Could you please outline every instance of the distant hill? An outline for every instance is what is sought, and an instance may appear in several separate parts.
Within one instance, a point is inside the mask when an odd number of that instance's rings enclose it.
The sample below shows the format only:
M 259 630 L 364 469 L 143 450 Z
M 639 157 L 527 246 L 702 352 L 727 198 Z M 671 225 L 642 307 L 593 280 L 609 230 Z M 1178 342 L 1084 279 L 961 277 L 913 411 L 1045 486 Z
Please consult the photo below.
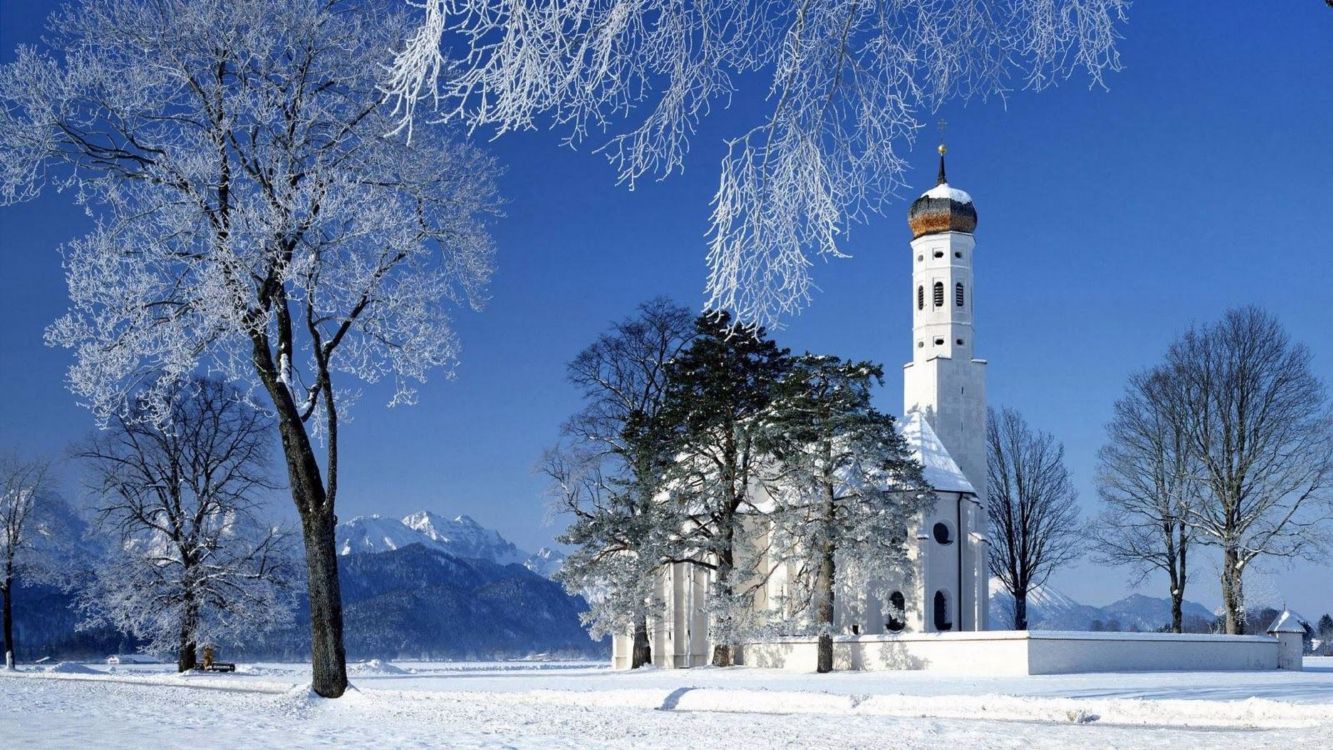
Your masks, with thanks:
M 560 585 L 517 564 L 504 565 L 484 559 L 455 557 L 438 549 L 416 543 L 387 552 L 344 556 L 340 561 L 348 658 L 419 658 L 486 659 L 522 657 L 540 654 L 569 657 L 605 657 L 609 652 L 609 643 L 592 641 L 578 619 L 586 605 L 581 598 L 568 596 Z
M 1171 603 L 1168 597 L 1155 598 L 1136 593 L 1104 607 L 1083 604 L 1048 586 L 1029 592 L 1027 601 L 1029 628 L 1033 630 L 1124 630 L 1155 631 L 1171 624 Z M 1000 630 L 1012 628 L 1013 600 L 995 578 L 990 581 L 990 630 Z M 1197 626 L 1214 621 L 1214 614 L 1201 604 L 1187 600 L 1182 604 L 1182 612 L 1187 625 L 1193 623 Z
M 336 541 L 340 557 L 347 648 L 350 658 L 504 658 L 544 654 L 601 658 L 609 653 L 609 643 L 590 640 L 578 617 L 587 605 L 580 597 L 572 597 L 550 578 L 564 562 L 564 554 L 545 548 L 530 554 L 464 514 L 451 519 L 425 510 L 397 519 L 376 515 L 356 517 L 337 526 Z
M 375 516 L 358 517 L 336 527 L 348 658 L 408 658 L 493 659 L 535 656 L 606 658 L 610 642 L 591 640 L 578 618 L 587 605 L 580 597 L 569 596 L 550 576 L 562 565 L 565 556 L 548 548 L 529 554 L 465 515 L 449 519 L 424 511 L 400 520 Z M 137 650 L 136 641 L 109 628 L 80 631 L 73 595 L 52 586 L 20 585 L 15 592 L 17 657 L 24 662 L 47 655 L 56 658 L 94 658 Z M 252 637 L 239 644 L 220 644 L 228 656 L 239 658 L 305 659 L 310 645 L 308 608 L 303 585 L 294 598 L 297 608 L 293 624 L 281 632 Z M 78 566 L 95 564 L 99 545 L 79 529 L 72 537 L 86 539 Z
M 1126 628 L 1133 626 L 1140 630 L 1153 630 L 1171 623 L 1171 600 L 1167 597 L 1152 597 L 1139 594 L 1134 594 L 1101 608 L 1109 618 L 1102 621 L 1109 622 L 1113 619 L 1117 620 Z M 1196 602 L 1185 600 L 1182 604 L 1182 615 L 1187 627 L 1191 620 L 1211 623 L 1216 616 L 1206 607 Z

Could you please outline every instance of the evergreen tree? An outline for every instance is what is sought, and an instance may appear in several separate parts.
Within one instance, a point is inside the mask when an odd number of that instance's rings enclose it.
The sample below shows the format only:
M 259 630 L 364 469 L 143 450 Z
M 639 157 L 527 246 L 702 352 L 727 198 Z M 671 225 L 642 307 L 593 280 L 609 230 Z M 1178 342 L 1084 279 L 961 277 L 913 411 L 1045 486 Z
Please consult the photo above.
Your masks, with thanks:
M 574 519 L 559 541 L 576 546 L 557 576 L 571 592 L 585 593 L 592 607 L 584 617 L 594 634 L 634 632 L 632 669 L 651 662 L 646 619 L 654 603 L 654 581 L 663 556 L 659 548 L 667 522 L 663 520 L 666 508 L 658 500 L 667 455 L 659 419 L 667 384 L 667 365 L 692 338 L 694 327 L 690 311 L 661 297 L 640 305 L 637 315 L 614 325 L 569 364 L 569 380 L 582 390 L 586 406 L 564 426 L 565 440 L 547 456 L 545 467 L 559 508 Z
M 696 335 L 691 344 L 668 368 L 668 387 L 662 416 L 663 428 L 673 459 L 666 472 L 670 510 L 670 559 L 710 570 L 710 638 L 715 645 L 711 662 L 716 666 L 731 666 L 735 642 L 745 628 L 743 613 L 750 611 L 756 568 L 753 550 L 741 540 L 743 515 L 754 510 L 750 490 L 757 477 L 761 456 L 756 439 L 778 383 L 790 366 L 790 354 L 768 338 L 764 330 L 736 324 L 726 311 L 706 312 L 696 320 Z
M 882 383 L 882 368 L 878 365 L 807 354 L 797 360 L 779 386 L 762 426 L 762 445 L 772 457 L 766 483 L 773 501 L 774 550 L 781 559 L 796 563 L 791 591 L 794 602 L 819 635 L 817 671 L 832 671 L 832 639 L 836 592 L 864 591 L 910 573 L 906 533 L 914 518 L 930 501 L 930 491 L 893 418 L 871 405 L 871 386 Z M 854 610 L 858 596 L 846 598 Z M 888 590 L 873 593 L 884 600 Z

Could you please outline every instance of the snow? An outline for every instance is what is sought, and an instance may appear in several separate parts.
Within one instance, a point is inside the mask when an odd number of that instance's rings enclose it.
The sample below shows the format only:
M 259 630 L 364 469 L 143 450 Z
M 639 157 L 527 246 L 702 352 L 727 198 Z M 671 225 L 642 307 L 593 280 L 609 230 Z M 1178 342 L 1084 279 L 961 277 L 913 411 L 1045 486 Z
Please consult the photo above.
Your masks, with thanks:
M 930 425 L 919 412 L 913 412 L 903 425 L 902 432 L 916 459 L 922 463 L 924 478 L 931 487 L 938 491 L 971 493 L 975 495 L 976 491 L 951 456 Z
M 380 659 L 372 659 L 367 661 L 348 665 L 348 673 L 352 675 L 369 676 L 376 676 L 410 674 L 407 670 Z
M 375 514 L 368 516 L 359 516 L 346 523 L 339 524 L 337 528 L 339 555 L 392 551 L 416 543 L 423 543 L 423 537 L 396 519 L 388 518 Z
M 1298 614 L 1288 610 L 1284 610 L 1272 624 L 1267 629 L 1267 633 L 1297 633 L 1303 635 L 1306 633 L 1307 621 Z
M 429 511 L 421 511 L 407 515 L 400 520 L 375 514 L 356 517 L 337 525 L 336 536 L 339 555 L 378 553 L 393 551 L 415 543 L 460 558 L 479 558 L 502 565 L 519 564 L 541 577 L 552 578 L 564 564 L 565 554 L 544 546 L 535 553 L 529 553 L 517 547 L 496 531 L 483 526 L 466 514 L 449 519 Z
M 49 674 L 101 674 L 97 671 L 81 664 L 69 662 L 61 662 L 44 668 L 43 671 Z
M 168 666 L 136 666 L 111 674 L 91 666 L 83 674 L 45 674 L 30 669 L 0 676 L 0 735 L 15 747 L 355 746 L 550 747 L 881 747 L 891 737 L 895 746 L 1020 747 L 1327 747 L 1333 740 L 1333 658 L 1309 657 L 1304 672 L 1156 673 L 977 678 L 925 672 L 805 674 L 746 668 L 617 672 L 590 663 L 401 663 L 399 673 L 353 676 L 354 688 L 339 701 L 326 701 L 310 694 L 308 665 L 244 665 L 236 675 L 174 675 Z
M 940 184 L 925 192 L 922 196 L 936 199 L 947 198 L 959 203 L 967 204 L 972 203 L 972 198 L 968 193 L 962 190 L 951 187 L 947 182 Z

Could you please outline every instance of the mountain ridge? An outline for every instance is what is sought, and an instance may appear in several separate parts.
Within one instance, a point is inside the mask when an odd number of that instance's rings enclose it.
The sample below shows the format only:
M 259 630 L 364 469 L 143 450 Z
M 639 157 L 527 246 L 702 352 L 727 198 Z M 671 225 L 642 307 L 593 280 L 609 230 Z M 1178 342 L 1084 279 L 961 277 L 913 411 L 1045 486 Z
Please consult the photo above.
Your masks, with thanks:
M 1122 630 L 1155 631 L 1171 625 L 1171 603 L 1168 597 L 1152 597 L 1137 592 L 1102 607 L 1082 603 L 1049 586 L 1042 586 L 1029 592 L 1027 601 L 1029 630 Z M 1004 630 L 1012 628 L 1013 599 L 996 578 L 990 580 L 990 630 Z M 1187 628 L 1192 622 L 1200 628 L 1212 623 L 1214 615 L 1207 607 L 1186 599 L 1182 605 L 1182 612 Z
M 451 519 L 428 510 L 410 513 L 400 519 L 376 514 L 358 516 L 337 525 L 335 532 L 336 547 L 340 556 L 390 552 L 415 544 L 447 553 L 453 557 L 485 560 L 501 565 L 518 564 L 543 577 L 552 578 L 563 564 L 565 554 L 545 546 L 534 553 L 519 548 L 496 531 L 483 526 L 468 515 L 461 514 Z

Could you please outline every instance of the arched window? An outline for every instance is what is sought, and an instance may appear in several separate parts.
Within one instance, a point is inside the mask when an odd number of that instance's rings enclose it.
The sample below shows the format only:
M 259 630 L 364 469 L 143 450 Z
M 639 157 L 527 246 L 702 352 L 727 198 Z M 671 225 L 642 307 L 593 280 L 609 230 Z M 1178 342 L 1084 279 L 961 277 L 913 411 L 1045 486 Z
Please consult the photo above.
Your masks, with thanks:
M 956 284 L 955 291 L 955 301 L 957 307 L 964 307 L 965 298 L 964 287 L 961 282 Z
M 942 591 L 937 591 L 934 596 L 933 609 L 933 619 L 935 630 L 942 632 L 952 630 L 952 625 L 949 615 L 948 600 L 946 594 Z
M 917 300 L 918 310 L 924 310 L 924 286 L 918 286 L 917 295 Z
M 943 522 L 939 522 L 934 525 L 932 533 L 936 542 L 940 544 L 952 544 L 953 538 L 949 526 Z
M 901 591 L 894 591 L 889 598 L 890 609 L 886 626 L 887 631 L 892 632 L 900 632 L 906 627 L 905 616 L 905 598 Z
M 944 286 L 943 282 L 935 282 L 933 289 L 933 298 L 934 306 L 938 308 L 944 306 Z

